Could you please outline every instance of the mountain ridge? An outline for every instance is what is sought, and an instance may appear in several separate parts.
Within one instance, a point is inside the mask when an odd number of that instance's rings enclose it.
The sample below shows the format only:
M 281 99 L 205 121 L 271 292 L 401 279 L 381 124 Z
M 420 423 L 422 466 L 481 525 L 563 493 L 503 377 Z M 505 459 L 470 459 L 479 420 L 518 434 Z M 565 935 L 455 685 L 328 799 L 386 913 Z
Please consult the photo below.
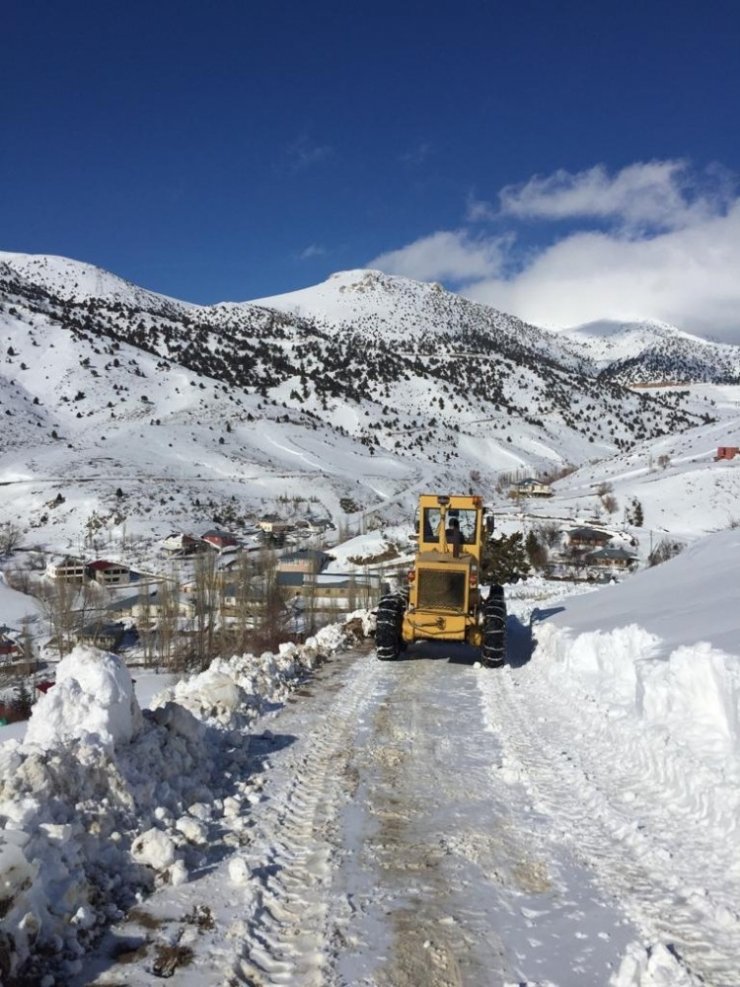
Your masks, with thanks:
M 304 289 L 302 314 L 256 302 L 196 306 L 166 298 L 74 261 L 2 254 L 0 262 L 0 410 L 5 428 L 0 464 L 0 479 L 45 475 L 69 479 L 89 471 L 89 462 L 110 462 L 110 471 L 161 477 L 182 490 L 182 509 L 192 508 L 207 477 L 228 498 L 243 498 L 251 504 L 272 503 L 282 490 L 303 491 L 308 477 L 331 514 L 343 499 L 374 510 L 418 485 L 467 486 L 473 473 L 490 485 L 501 471 L 524 469 L 540 471 L 611 455 L 640 441 L 686 429 L 710 418 L 709 409 L 689 407 L 679 395 L 638 396 L 617 382 L 586 373 L 575 347 L 561 349 L 557 336 L 433 286 L 372 272 L 340 272 L 322 286 L 323 296 L 346 313 L 334 322 L 319 311 L 307 312 L 311 289 Z

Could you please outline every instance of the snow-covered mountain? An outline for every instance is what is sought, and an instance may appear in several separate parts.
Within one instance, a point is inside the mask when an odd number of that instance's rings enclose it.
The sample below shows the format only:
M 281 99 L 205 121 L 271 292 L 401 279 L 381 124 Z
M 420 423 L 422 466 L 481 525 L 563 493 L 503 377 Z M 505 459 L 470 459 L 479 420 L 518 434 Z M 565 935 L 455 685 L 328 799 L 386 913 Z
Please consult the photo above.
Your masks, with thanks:
M 196 306 L 146 291 L 95 267 L 62 258 L 0 254 L 0 413 L 2 420 L 0 520 L 9 517 L 50 537 L 49 526 L 72 528 L 94 512 L 150 530 L 238 515 L 309 497 L 320 503 L 322 512 L 341 516 L 340 501 L 362 512 L 406 510 L 420 488 L 490 486 L 498 473 L 520 469 L 540 471 L 607 457 L 638 442 L 683 430 L 711 418 L 709 405 L 689 407 L 682 395 L 637 395 L 599 373 L 568 340 L 430 285 L 368 271 L 344 272 L 311 289 L 257 302 Z M 48 508 L 58 492 L 66 502 Z
M 582 367 L 586 371 L 589 364 L 600 377 L 626 384 L 694 383 L 698 382 L 733 383 L 740 381 L 740 346 L 711 342 L 682 331 L 668 324 L 656 321 L 624 323 L 605 320 L 582 325 L 562 334 L 564 338 L 574 343 L 576 351 L 584 361 Z

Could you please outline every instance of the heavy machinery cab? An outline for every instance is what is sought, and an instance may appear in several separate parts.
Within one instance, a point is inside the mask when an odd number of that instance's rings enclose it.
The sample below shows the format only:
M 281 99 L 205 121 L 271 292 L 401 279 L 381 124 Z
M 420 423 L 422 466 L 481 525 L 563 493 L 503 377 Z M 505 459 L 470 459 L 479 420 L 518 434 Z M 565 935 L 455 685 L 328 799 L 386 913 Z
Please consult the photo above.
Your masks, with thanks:
M 420 495 L 417 517 L 418 550 L 420 554 L 431 552 L 454 555 L 455 540 L 452 534 L 453 526 L 459 530 L 461 537 L 461 552 L 474 557 L 476 563 L 480 564 L 483 542 L 488 533 L 484 531 L 484 510 L 481 498 L 476 496 L 452 496 Z
M 480 608 L 479 578 L 480 562 L 486 532 L 482 499 L 478 496 L 448 495 L 420 495 L 417 516 L 418 552 L 408 576 L 408 605 L 402 621 L 401 640 L 406 643 L 421 639 L 466 640 L 478 644 L 480 636 L 478 613 Z

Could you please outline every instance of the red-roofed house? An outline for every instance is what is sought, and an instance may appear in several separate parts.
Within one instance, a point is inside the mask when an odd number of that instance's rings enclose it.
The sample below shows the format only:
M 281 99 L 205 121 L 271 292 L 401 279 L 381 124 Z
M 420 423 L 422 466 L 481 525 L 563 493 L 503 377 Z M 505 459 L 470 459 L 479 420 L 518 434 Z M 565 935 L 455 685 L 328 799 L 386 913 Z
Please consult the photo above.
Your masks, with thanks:
M 238 546 L 239 543 L 236 537 L 225 531 L 218 529 L 211 529 L 202 536 L 202 540 L 220 551 L 226 548 Z
M 718 447 L 715 457 L 715 461 L 722 460 L 731 460 L 740 454 L 740 447 L 724 446 L 726 447 Z

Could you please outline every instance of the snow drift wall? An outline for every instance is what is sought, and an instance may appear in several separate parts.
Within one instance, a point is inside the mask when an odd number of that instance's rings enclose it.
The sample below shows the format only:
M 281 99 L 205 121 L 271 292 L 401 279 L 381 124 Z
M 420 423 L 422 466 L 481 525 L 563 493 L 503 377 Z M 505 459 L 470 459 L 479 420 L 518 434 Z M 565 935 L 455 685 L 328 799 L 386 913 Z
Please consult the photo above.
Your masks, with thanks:
M 536 659 L 543 673 L 551 677 L 554 690 L 570 689 L 580 710 L 603 733 L 612 733 L 615 756 L 643 766 L 644 776 L 677 805 L 699 813 L 705 823 L 715 827 L 719 836 L 737 836 L 740 813 L 740 660 L 703 642 L 679 646 L 666 655 L 661 638 L 636 625 L 578 634 L 565 627 L 547 623 L 536 626 Z
M 79 957 L 101 928 L 122 914 L 144 892 L 161 882 L 181 883 L 203 860 L 212 826 L 233 830 L 235 840 L 254 792 L 249 777 L 249 727 L 266 702 L 281 701 L 318 661 L 348 642 L 344 626 L 333 624 L 300 646 L 283 645 L 278 654 L 248 655 L 214 661 L 208 670 L 159 696 L 154 710 L 140 712 L 127 669 L 117 656 L 79 647 L 60 663 L 57 685 L 35 706 L 24 745 L 10 741 L 0 749 L 0 978 L 3 982 L 22 971 L 26 982 L 45 984 L 62 983 L 80 969 Z

